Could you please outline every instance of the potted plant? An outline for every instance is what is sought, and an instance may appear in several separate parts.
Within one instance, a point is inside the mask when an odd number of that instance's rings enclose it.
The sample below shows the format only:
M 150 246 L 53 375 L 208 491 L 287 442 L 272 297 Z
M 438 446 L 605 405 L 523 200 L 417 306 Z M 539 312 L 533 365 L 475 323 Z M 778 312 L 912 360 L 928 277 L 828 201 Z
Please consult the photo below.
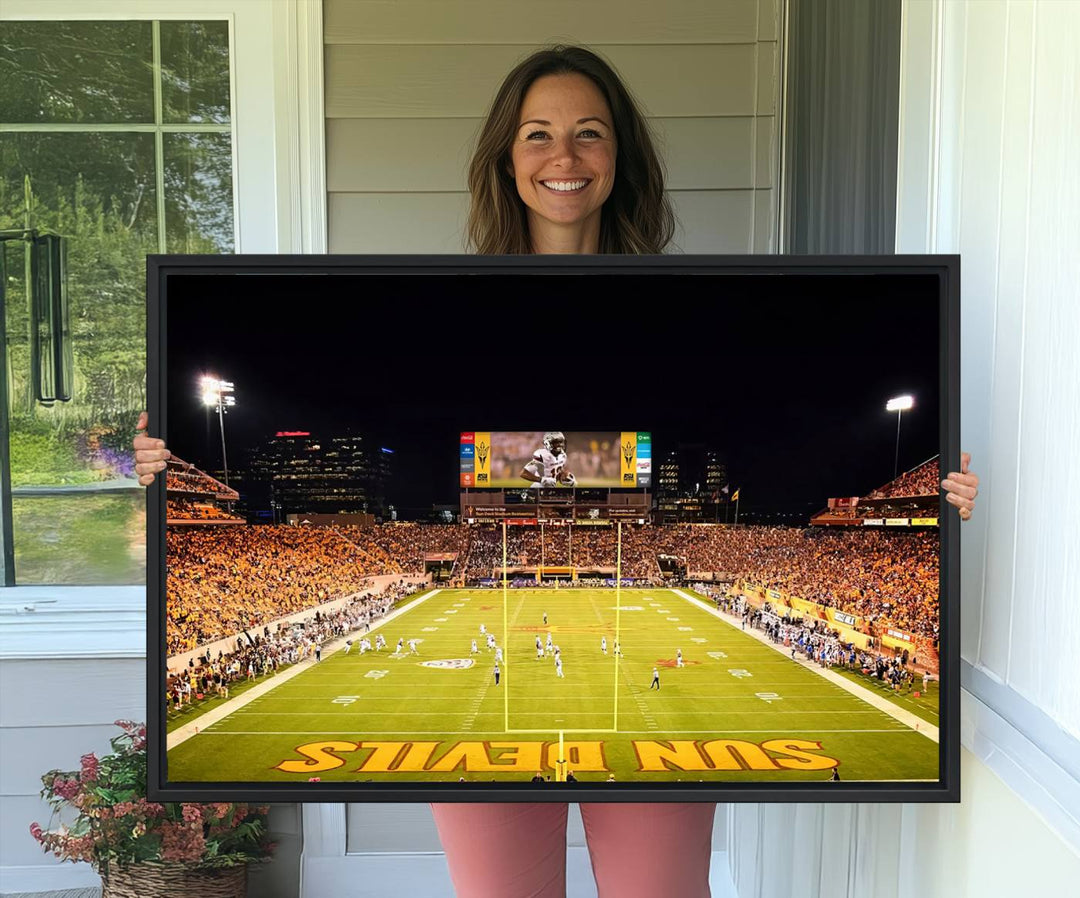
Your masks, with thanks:
M 111 740 L 113 752 L 98 759 L 93 753 L 82 756 L 79 772 L 50 771 L 43 776 L 42 797 L 54 808 L 50 828 L 59 818 L 70 821 L 45 831 L 36 821 L 29 829 L 42 848 L 63 860 L 88 861 L 102 877 L 104 898 L 244 898 L 248 864 L 269 860 L 274 847 L 268 837 L 268 808 L 236 803 L 155 803 L 146 799 L 147 759 L 145 725 L 122 720 L 115 723 L 123 732 Z

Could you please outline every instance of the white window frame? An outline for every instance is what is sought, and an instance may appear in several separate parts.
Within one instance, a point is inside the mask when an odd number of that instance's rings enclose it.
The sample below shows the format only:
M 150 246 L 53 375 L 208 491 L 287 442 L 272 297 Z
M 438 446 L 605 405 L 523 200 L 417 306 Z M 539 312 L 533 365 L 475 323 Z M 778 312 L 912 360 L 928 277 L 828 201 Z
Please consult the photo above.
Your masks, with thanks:
M 50 0 L 5 0 L 0 7 L 0 21 L 131 20 L 224 20 L 229 23 L 235 250 L 243 254 L 325 253 L 327 244 L 321 0 L 275 0 L 256 4 L 247 0 Z M 0 588 L 0 658 L 145 657 L 145 586 L 72 586 L 43 584 Z

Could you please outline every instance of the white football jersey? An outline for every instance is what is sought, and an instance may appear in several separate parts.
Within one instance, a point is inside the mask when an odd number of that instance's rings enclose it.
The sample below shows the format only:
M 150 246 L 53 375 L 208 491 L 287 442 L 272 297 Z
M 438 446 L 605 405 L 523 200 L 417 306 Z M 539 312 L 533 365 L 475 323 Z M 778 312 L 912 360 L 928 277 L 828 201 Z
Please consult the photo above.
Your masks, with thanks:
M 534 454 L 533 458 L 526 466 L 534 475 L 545 478 L 553 478 L 557 480 L 565 467 L 567 458 L 564 450 L 556 454 L 545 448 L 541 447 Z

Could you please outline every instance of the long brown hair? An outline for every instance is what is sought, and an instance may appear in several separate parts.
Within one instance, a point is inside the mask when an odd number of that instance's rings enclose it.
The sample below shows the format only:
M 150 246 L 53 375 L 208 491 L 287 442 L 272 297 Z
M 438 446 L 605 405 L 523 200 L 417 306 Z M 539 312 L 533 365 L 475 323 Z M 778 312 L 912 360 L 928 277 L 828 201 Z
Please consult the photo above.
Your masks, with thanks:
M 556 74 L 578 74 L 588 77 L 604 95 L 613 116 L 617 147 L 614 184 L 601 213 L 599 252 L 615 254 L 661 254 L 674 234 L 674 216 L 663 186 L 664 172 L 643 113 L 612 67 L 592 51 L 578 46 L 557 46 L 535 52 L 511 70 L 498 90 L 484 124 L 467 174 L 471 199 L 467 231 L 469 247 L 481 254 L 525 254 L 532 253 L 525 207 L 518 194 L 513 176 L 509 174 L 511 148 L 525 94 L 539 77 Z

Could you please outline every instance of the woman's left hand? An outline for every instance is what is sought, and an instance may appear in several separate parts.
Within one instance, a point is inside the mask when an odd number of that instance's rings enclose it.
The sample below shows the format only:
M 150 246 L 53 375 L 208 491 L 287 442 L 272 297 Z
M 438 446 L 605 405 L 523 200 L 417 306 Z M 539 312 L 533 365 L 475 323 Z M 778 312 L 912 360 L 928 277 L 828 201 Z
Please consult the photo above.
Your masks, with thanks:
M 969 472 L 970 453 L 961 453 L 961 472 L 950 472 L 940 485 L 946 490 L 946 500 L 952 504 L 958 507 L 961 519 L 966 520 L 970 519 L 978 491 L 979 477 L 975 474 Z

